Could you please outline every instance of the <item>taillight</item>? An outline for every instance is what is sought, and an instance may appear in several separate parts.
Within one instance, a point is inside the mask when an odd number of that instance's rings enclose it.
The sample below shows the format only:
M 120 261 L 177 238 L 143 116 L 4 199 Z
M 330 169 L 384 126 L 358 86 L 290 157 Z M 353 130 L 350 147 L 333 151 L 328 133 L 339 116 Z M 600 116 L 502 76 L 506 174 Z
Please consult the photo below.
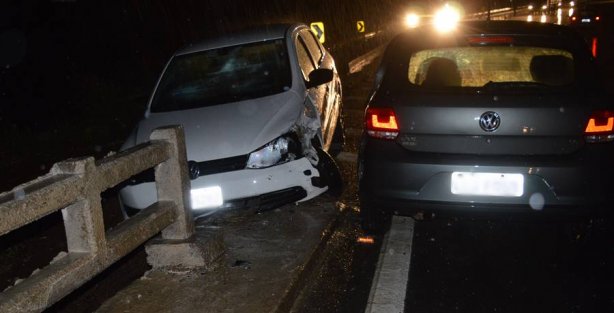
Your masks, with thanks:
M 395 139 L 399 133 L 399 128 L 396 116 L 392 108 L 369 107 L 366 112 L 365 118 L 367 134 L 372 137 L 386 139 Z
M 585 129 L 585 135 L 586 141 L 591 143 L 600 142 L 607 142 L 614 141 L 614 111 L 610 110 L 602 110 L 593 112 L 589 118 L 589 120 Z
M 595 57 L 596 59 L 597 55 L 598 41 L 597 37 L 594 37 L 593 36 L 591 49 L 593 57 Z

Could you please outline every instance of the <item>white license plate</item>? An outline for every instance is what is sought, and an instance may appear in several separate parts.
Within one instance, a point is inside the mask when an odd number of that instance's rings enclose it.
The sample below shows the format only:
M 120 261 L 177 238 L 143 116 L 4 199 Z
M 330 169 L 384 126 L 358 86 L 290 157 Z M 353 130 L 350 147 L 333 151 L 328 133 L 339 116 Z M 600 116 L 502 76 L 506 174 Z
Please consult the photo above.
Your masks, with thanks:
M 212 186 L 210 187 L 200 188 L 191 190 L 191 201 L 192 209 L 198 209 L 213 208 L 221 206 L 223 203 L 222 189 L 218 186 Z
M 497 196 L 508 197 L 519 197 L 523 195 L 524 189 L 524 177 L 522 174 L 500 173 L 485 173 L 463 172 L 453 172 L 451 176 L 451 193 L 459 195 Z

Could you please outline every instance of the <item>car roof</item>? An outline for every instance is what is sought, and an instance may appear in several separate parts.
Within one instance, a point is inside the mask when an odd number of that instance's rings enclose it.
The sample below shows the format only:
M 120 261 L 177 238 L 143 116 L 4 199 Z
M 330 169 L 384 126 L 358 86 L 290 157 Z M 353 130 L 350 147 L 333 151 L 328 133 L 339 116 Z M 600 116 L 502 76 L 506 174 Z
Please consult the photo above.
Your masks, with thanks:
M 229 34 L 221 33 L 217 36 L 212 37 L 205 40 L 194 43 L 177 51 L 174 55 L 181 55 L 218 48 L 246 44 L 261 41 L 280 39 L 284 38 L 288 30 L 297 28 L 302 26 L 307 27 L 303 24 L 269 24 L 267 25 L 262 25 L 239 31 L 234 32 Z
M 459 23 L 458 29 L 455 33 L 460 35 L 479 34 L 497 34 L 520 35 L 548 35 L 559 36 L 563 34 L 571 34 L 575 32 L 566 26 L 547 23 L 540 23 L 521 21 L 497 21 L 477 20 L 475 21 L 464 21 Z M 425 26 L 419 31 L 434 31 L 431 25 Z M 431 28 L 429 30 L 424 28 Z
M 458 27 L 453 31 L 449 33 L 438 33 L 436 29 L 431 25 L 427 25 L 420 27 L 406 30 L 398 35 L 389 46 L 392 51 L 397 50 L 404 50 L 408 47 L 427 47 L 436 45 L 440 42 L 463 42 L 466 40 L 456 40 L 464 37 L 473 36 L 483 36 L 498 35 L 516 37 L 521 42 L 530 42 L 539 46 L 558 47 L 562 47 L 576 52 L 586 50 L 580 53 L 588 53 L 585 46 L 585 42 L 581 35 L 574 29 L 570 27 L 552 24 L 521 21 L 467 21 L 459 22 Z

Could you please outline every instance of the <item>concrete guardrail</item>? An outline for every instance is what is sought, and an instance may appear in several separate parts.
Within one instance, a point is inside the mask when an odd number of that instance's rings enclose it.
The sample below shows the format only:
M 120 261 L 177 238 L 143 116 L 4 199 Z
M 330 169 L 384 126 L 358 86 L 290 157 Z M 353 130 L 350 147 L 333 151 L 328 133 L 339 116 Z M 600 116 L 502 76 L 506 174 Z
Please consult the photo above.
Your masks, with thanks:
M 190 184 L 188 176 L 184 134 L 179 126 L 158 129 L 151 134 L 149 142 L 97 161 L 93 157 L 63 161 L 55 164 L 47 175 L 26 183 L 0 195 L 0 235 L 6 234 L 61 209 L 65 226 L 68 251 L 61 253 L 48 265 L 0 294 L 0 312 L 40 312 L 64 297 L 121 258 L 160 232 L 162 237 L 155 245 L 147 247 L 148 261 L 155 267 L 175 266 L 188 267 L 204 266 L 209 259 L 217 257 L 194 240 L 194 227 L 193 218 L 189 205 L 189 194 Z M 100 193 L 116 185 L 134 175 L 154 166 L 158 196 L 158 202 L 109 230 L 105 232 Z

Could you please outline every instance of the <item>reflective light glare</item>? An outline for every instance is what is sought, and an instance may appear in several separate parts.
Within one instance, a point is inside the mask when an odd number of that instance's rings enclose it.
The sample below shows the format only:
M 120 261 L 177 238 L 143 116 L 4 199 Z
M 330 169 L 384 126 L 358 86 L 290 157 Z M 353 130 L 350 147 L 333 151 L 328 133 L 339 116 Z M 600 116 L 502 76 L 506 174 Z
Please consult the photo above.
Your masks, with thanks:
M 543 14 L 540 19 L 541 24 L 542 23 L 546 23 L 547 21 L 547 16 L 544 14 Z
M 572 7 L 576 6 L 575 5 L 575 2 L 574 1 L 570 1 L 569 5 Z
M 539 211 L 543 209 L 545 204 L 545 200 L 544 196 L 540 193 L 535 193 L 530 196 L 529 200 L 529 204 L 532 209 L 535 210 Z
M 562 9 L 559 8 L 557 11 L 557 24 L 560 25 L 562 24 Z
M 542 10 L 546 10 L 547 9 L 547 5 L 543 5 L 542 8 Z
M 533 16 L 532 15 L 528 15 L 527 17 L 527 21 L 530 22 L 534 21 L 533 20 Z
M 441 32 L 447 32 L 451 31 L 455 29 L 457 24 L 460 19 L 460 15 L 459 11 L 446 4 L 443 8 L 436 12 L 434 18 L 434 24 L 436 29 Z
M 195 189 L 190 190 L 191 196 L 191 201 L 192 209 L 198 209 L 219 207 L 223 204 L 223 200 L 222 191 L 220 186 L 210 186 L 212 187 L 207 187 Z
M 533 10 L 533 5 L 529 5 L 528 8 L 528 10 Z
M 413 13 L 409 13 L 411 14 L 406 15 L 405 22 L 408 27 L 413 28 L 418 27 L 420 22 L 420 18 L 417 14 Z
M 374 244 L 375 242 L 374 238 L 371 236 L 359 236 L 357 240 L 358 243 L 367 244 Z
M 568 12 L 568 16 L 571 17 L 572 17 L 573 13 L 574 13 L 574 9 L 572 8 L 570 8 Z M 575 20 L 575 17 L 573 17 L 572 20 Z

